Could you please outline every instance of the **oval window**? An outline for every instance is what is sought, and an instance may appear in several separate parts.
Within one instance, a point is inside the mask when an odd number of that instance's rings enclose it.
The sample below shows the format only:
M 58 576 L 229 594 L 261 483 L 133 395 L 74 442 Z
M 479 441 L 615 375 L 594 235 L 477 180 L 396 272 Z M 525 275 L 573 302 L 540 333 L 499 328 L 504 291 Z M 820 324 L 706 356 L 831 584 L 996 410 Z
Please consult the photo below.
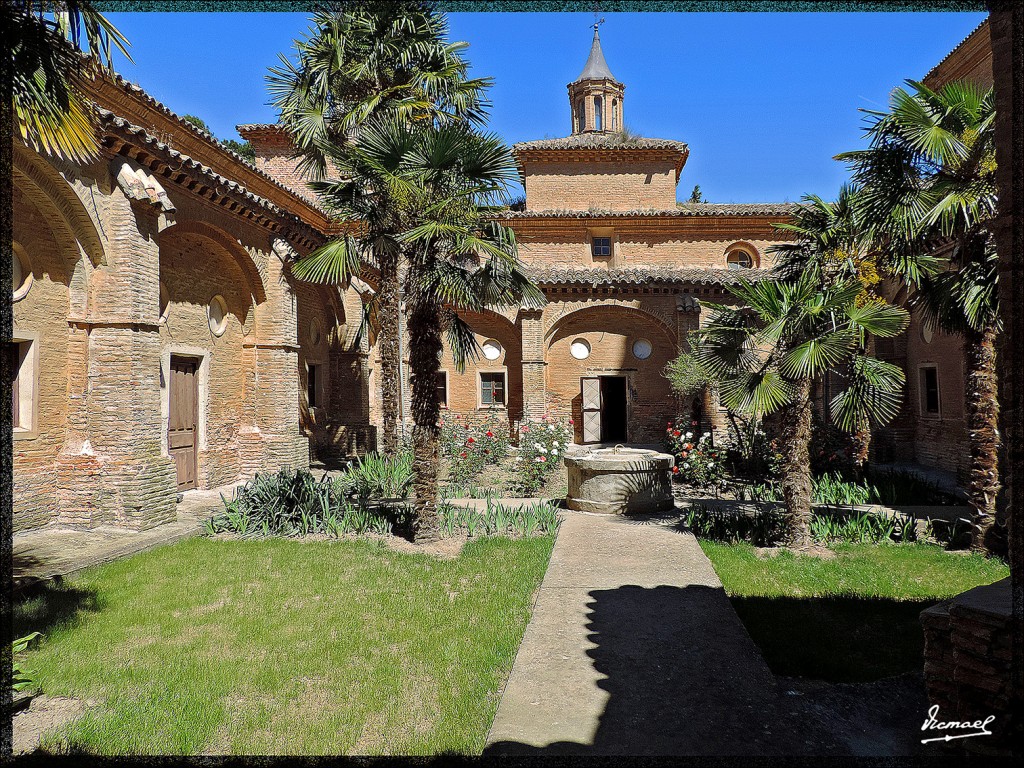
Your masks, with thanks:
M 579 338 L 570 343 L 570 353 L 576 360 L 583 360 L 589 358 L 591 351 L 591 346 L 585 339 Z
M 482 345 L 483 354 L 486 359 L 491 361 L 496 360 L 501 356 L 502 350 L 500 343 L 493 339 L 485 341 Z
M 216 336 L 220 336 L 224 333 L 227 323 L 227 309 L 226 304 L 222 296 L 216 295 L 211 300 L 208 307 L 208 317 L 210 330 Z
M 643 360 L 649 358 L 652 352 L 652 345 L 650 341 L 646 339 L 637 339 L 632 346 L 633 355 L 638 359 Z
M 23 298 L 30 290 L 33 280 L 31 264 L 26 253 L 18 243 L 13 243 L 12 273 L 12 297 L 14 302 Z
M 310 321 L 308 331 L 308 338 L 310 343 L 314 346 L 319 345 L 322 339 L 322 330 L 319 321 L 315 318 Z
M 931 326 L 924 322 L 921 326 L 920 333 L 922 339 L 926 344 L 930 344 L 933 338 L 933 330 Z

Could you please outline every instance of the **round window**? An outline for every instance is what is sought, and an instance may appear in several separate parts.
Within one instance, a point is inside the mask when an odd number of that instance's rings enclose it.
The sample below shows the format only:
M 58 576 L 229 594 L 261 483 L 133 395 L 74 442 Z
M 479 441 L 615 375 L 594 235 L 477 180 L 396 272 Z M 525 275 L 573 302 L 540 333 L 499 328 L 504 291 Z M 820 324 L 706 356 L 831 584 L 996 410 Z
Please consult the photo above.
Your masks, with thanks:
M 643 360 L 648 358 L 652 352 L 652 345 L 650 341 L 646 339 L 637 339 L 632 346 L 633 355 L 638 359 Z
M 491 361 L 496 360 L 500 357 L 502 350 L 500 343 L 495 340 L 492 339 L 485 341 L 482 345 L 483 354 L 486 359 Z
M 727 258 L 727 264 L 729 269 L 744 269 L 753 267 L 753 260 L 751 256 L 747 251 L 741 249 L 737 249 L 728 253 Z
M 590 356 L 591 350 L 590 344 L 584 339 L 578 338 L 571 343 L 570 349 L 570 353 L 575 359 L 582 360 L 586 359 Z
M 220 336 L 224 333 L 227 323 L 227 309 L 226 304 L 222 296 L 216 295 L 211 300 L 208 307 L 208 317 L 210 330 L 216 336 Z
M 33 280 L 33 275 L 31 265 L 26 253 L 18 243 L 13 243 L 12 278 L 13 301 L 17 301 L 23 298 L 30 290 Z
M 170 302 L 168 289 L 162 281 L 159 286 L 159 311 L 160 309 L 159 321 L 162 323 L 166 322 L 169 314 Z

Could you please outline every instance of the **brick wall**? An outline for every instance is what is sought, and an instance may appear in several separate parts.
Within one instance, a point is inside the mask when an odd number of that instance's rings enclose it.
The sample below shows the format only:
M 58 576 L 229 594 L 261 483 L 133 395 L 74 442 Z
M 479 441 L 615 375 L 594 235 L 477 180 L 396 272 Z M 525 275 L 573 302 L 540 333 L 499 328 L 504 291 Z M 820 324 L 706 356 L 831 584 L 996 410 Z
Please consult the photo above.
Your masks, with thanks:
M 675 208 L 676 199 L 675 160 L 654 161 L 635 161 L 628 163 L 614 161 L 598 162 L 528 162 L 525 168 L 525 188 L 529 210 L 587 210 L 592 208 L 614 210 L 656 209 L 662 210 Z

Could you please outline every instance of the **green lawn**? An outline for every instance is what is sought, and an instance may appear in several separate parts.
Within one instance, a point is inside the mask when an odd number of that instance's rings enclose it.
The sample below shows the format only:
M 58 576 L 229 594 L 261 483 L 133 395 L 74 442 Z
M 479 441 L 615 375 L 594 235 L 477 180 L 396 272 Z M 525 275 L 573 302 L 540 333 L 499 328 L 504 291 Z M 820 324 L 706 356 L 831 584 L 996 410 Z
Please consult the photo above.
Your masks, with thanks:
M 28 656 L 26 667 L 36 670 L 44 693 L 96 700 L 101 706 L 62 731 L 44 736 L 43 747 L 104 753 L 367 754 L 480 753 L 529 616 L 532 596 L 546 569 L 554 537 L 513 540 L 495 538 L 471 540 L 457 560 L 396 553 L 375 542 L 221 541 L 197 538 L 87 571 L 60 589 L 24 602 L 15 610 L 18 636 L 37 628 L 47 633 L 44 642 Z
M 731 545 L 701 540 L 701 547 L 711 560 L 741 619 L 775 674 L 816 678 L 837 682 L 861 682 L 914 671 L 922 668 L 923 636 L 918 616 L 925 607 L 976 586 L 993 582 L 1008 576 L 1008 567 L 1000 561 L 945 550 L 937 546 L 922 544 L 886 545 L 836 545 L 834 560 L 797 556 L 786 550 L 770 558 L 760 558 L 749 544 Z

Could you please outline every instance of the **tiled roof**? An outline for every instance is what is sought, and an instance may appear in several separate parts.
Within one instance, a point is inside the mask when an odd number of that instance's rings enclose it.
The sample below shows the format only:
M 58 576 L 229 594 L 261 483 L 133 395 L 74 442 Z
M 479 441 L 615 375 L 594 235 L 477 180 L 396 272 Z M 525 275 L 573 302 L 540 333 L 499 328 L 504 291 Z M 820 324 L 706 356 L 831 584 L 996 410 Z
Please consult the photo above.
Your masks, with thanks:
M 240 134 L 244 131 L 265 130 L 279 130 L 284 131 L 284 128 L 278 123 L 274 123 L 272 124 L 242 124 L 236 125 L 236 129 Z
M 770 270 L 758 269 L 735 270 L 714 268 L 683 268 L 679 269 L 648 267 L 622 268 L 624 269 L 543 267 L 527 265 L 523 270 L 536 284 L 569 284 L 602 285 L 656 283 L 686 283 L 706 285 L 717 284 L 723 285 L 734 284 L 740 277 L 755 281 L 768 278 L 772 274 Z
M 688 154 L 688 145 L 684 142 L 666 139 L 627 136 L 620 132 L 587 132 L 560 138 L 536 140 L 514 144 L 513 151 L 533 150 L 595 149 L 600 150 L 627 150 L 631 149 L 648 150 L 672 150 Z
M 519 211 L 505 210 L 500 213 L 500 218 L 513 219 L 544 218 L 601 218 L 664 217 L 727 216 L 787 216 L 797 208 L 796 204 L 788 203 L 752 203 L 730 204 L 700 203 L 678 204 L 678 208 L 659 210 L 655 209 L 613 210 L 596 209 L 583 211 L 577 210 L 531 210 Z
M 929 70 L 921 80 L 922 82 L 929 79 L 933 73 L 934 73 L 964 45 L 969 40 L 980 30 L 988 24 L 988 18 L 986 18 L 976 27 L 972 30 L 970 34 L 959 43 L 936 64 Z
M 227 147 L 208 132 L 201 129 L 189 121 L 183 119 L 147 92 L 140 86 L 129 81 L 115 71 L 110 78 L 113 83 L 141 100 L 150 107 L 166 116 L 194 134 L 206 140 L 235 161 L 274 185 L 290 194 L 295 195 L 295 191 L 285 185 L 269 174 L 258 168 L 250 161 Z M 303 198 L 306 203 L 322 214 L 326 215 L 326 211 L 314 201 Z

